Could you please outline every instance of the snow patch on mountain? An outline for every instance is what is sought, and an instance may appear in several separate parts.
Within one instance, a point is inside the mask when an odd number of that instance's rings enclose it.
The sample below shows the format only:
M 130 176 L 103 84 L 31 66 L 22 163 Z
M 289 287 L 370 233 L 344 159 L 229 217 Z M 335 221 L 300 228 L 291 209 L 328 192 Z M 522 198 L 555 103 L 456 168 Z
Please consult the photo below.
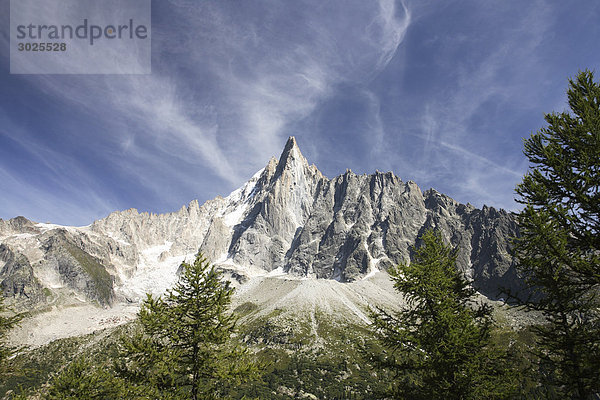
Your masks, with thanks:
M 177 271 L 182 262 L 186 260 L 193 260 L 196 255 L 192 253 L 185 256 L 173 256 L 168 253 L 172 246 L 173 242 L 166 241 L 162 244 L 149 247 L 141 251 L 140 261 L 134 274 L 129 278 L 124 280 L 118 291 L 130 301 L 137 302 L 143 300 L 146 293 L 150 293 L 154 295 L 161 295 L 168 289 L 174 286 L 177 280 Z
M 39 228 L 41 232 L 42 233 L 56 229 L 60 229 L 65 230 L 69 232 L 76 233 L 74 232 L 85 230 L 83 229 L 89 228 L 89 225 L 85 226 L 78 227 L 72 226 L 67 226 L 55 224 L 47 223 L 38 223 L 34 225 L 36 226 L 35 227 Z
M 254 174 L 250 180 L 241 187 L 233 191 L 230 195 L 225 198 L 226 206 L 220 215 L 226 225 L 231 228 L 240 223 L 248 208 L 250 202 L 253 197 L 256 184 L 261 175 L 264 170 L 264 168 Z

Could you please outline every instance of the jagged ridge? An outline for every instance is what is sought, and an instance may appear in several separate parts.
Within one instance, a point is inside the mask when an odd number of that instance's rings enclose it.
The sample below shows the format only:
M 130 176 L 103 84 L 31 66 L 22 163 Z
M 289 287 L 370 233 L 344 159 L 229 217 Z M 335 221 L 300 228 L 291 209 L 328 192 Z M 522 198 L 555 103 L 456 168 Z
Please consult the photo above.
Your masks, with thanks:
M 34 223 L 22 217 L 0 222 L 0 241 L 21 260 L 16 282 L 14 261 L 8 269 L 8 254 L 2 262 L 0 280 L 7 295 L 31 293 L 39 300 L 40 287 L 55 289 L 67 287 L 103 304 L 140 298 L 147 291 L 158 293 L 175 283 L 177 267 L 186 257 L 189 261 L 199 249 L 211 260 L 240 280 L 248 276 L 270 274 L 329 279 L 351 282 L 410 259 L 411 249 L 426 228 L 440 228 L 448 242 L 460 246 L 458 266 L 482 292 L 493 297 L 500 286 L 513 287 L 518 284 L 509 253 L 510 238 L 518 234 L 517 225 L 507 212 L 485 206 L 481 209 L 461 204 L 432 189 L 423 193 L 413 181 L 404 182 L 391 172 L 357 175 L 349 171 L 330 180 L 304 158 L 295 139 L 290 137 L 279 160 L 272 158 L 264 169 L 255 174 L 246 184 L 225 198 L 218 197 L 201 205 L 194 201 L 176 212 L 164 214 L 141 213 L 133 209 L 113 213 L 87 227 L 76 228 Z
M 413 181 L 405 182 L 390 172 L 367 175 L 357 175 L 349 171 L 330 180 L 323 176 L 314 165 L 309 166 L 292 136 L 288 141 L 279 161 L 271 160 L 260 176 L 253 190 L 245 200 L 246 211 L 238 224 L 224 234 L 217 217 L 208 232 L 216 225 L 220 235 L 207 235 L 200 248 L 224 267 L 254 266 L 268 272 L 275 270 L 301 276 L 339 280 L 343 282 L 354 281 L 376 271 L 409 260 L 411 249 L 426 228 L 436 228 L 441 230 L 449 242 L 460 247 L 459 267 L 486 295 L 495 296 L 500 286 L 512 287 L 518 283 L 509 254 L 510 238 L 519 235 L 516 223 L 506 211 L 484 206 L 481 210 L 469 205 L 463 205 L 432 189 L 423 193 Z

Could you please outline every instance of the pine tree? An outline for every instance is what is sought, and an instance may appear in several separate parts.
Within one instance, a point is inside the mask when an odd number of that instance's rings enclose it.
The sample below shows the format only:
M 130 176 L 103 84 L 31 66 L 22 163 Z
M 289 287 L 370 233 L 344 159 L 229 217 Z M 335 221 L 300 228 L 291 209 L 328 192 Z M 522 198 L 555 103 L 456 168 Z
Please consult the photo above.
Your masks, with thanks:
M 373 326 L 381 341 L 391 351 L 383 359 L 383 366 L 397 374 L 397 380 L 390 385 L 389 395 L 395 398 L 426 399 L 479 399 L 510 398 L 514 388 L 507 366 L 507 353 L 494 347 L 491 338 L 492 320 L 490 306 L 474 303 L 475 291 L 456 268 L 456 249 L 444 244 L 441 235 L 430 230 L 422 236 L 422 246 L 416 249 L 412 262 L 389 271 L 395 287 L 404 297 L 408 306 L 396 313 L 391 314 L 381 309 L 372 312 Z
M 193 264 L 183 263 L 180 280 L 173 289 L 168 291 L 164 297 L 155 298 L 149 294 L 139 313 L 140 331 L 132 338 L 123 338 L 124 360 L 118 368 L 122 376 L 134 383 L 149 384 L 164 392 L 179 393 L 182 398 L 200 399 L 223 398 L 225 388 L 230 384 L 250 378 L 256 371 L 255 366 L 246 361 L 246 352 L 231 344 L 230 339 L 235 330 L 236 317 L 228 310 L 233 292 L 228 282 L 221 280 L 220 273 L 199 253 Z
M 516 189 L 520 202 L 526 206 L 518 215 L 521 236 L 516 243 L 517 268 L 523 275 L 531 295 L 526 299 L 520 298 L 521 306 L 544 313 L 545 321 L 534 328 L 538 336 L 536 354 L 540 360 L 540 370 L 543 385 L 553 385 L 564 397 L 582 399 L 600 391 L 600 238 L 600 85 L 594 82 L 592 72 L 584 71 L 569 81 L 568 102 L 571 112 L 554 113 L 544 116 L 548 126 L 531 135 L 524 143 L 524 152 L 531 164 L 530 169 Z

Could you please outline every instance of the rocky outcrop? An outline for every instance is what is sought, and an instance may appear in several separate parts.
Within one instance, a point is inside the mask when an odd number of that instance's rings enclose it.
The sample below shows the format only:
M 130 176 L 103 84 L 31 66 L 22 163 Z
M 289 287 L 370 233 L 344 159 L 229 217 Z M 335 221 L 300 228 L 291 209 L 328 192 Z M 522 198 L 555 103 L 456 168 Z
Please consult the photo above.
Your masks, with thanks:
M 70 236 L 68 233 L 60 231 L 53 235 L 44 243 L 43 247 L 45 254 L 43 263 L 46 269 L 53 269 L 57 271 L 63 283 L 67 286 L 77 291 L 85 294 L 89 299 L 98 301 L 102 305 L 111 305 L 114 299 L 114 293 L 113 284 L 114 278 L 107 272 L 106 268 L 99 259 L 83 251 Z
M 44 300 L 43 288 L 34 275 L 33 269 L 28 260 L 25 256 L 17 252 L 16 253 L 8 246 L 4 244 L 0 244 L 0 265 L 3 265 L 0 269 L 0 287 L 5 298 L 10 300 L 23 306 L 28 306 L 39 303 Z
M 102 237 L 108 237 L 114 240 L 116 246 L 120 248 L 121 254 L 112 251 L 113 256 L 121 257 L 126 262 L 132 264 L 136 263 L 140 250 L 169 242 L 174 243 L 169 252 L 185 254 L 191 252 L 196 252 L 212 221 L 212 217 L 223 199 L 217 198 L 200 206 L 197 200 L 192 201 L 188 206 L 184 206 L 177 212 L 162 214 L 157 214 L 144 212 L 140 213 L 134 209 L 112 213 L 105 218 L 94 222 L 90 228 L 91 232 Z
M 327 179 L 314 166 L 310 166 L 300 152 L 293 137 L 288 142 L 278 163 L 273 158 L 262 173 L 253 190 L 249 195 L 247 212 L 241 222 L 233 227 L 233 233 L 228 252 L 235 264 L 242 265 L 251 265 L 267 271 L 285 267 L 287 260 L 287 255 L 295 237 L 302 228 L 313 210 L 314 196 Z M 205 243 L 202 249 L 210 247 Z
M 18 216 L 9 220 L 0 219 L 0 237 L 13 235 L 16 234 L 36 234 L 40 232 L 33 222 L 29 220 L 22 216 Z

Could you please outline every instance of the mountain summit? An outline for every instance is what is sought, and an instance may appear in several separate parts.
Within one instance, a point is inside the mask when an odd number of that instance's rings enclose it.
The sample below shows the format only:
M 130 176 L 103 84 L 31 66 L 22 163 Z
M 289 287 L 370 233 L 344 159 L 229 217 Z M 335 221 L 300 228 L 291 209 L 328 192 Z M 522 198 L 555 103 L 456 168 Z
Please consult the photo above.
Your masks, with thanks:
M 200 205 L 195 201 L 175 212 L 164 214 L 139 213 L 136 209 L 115 212 L 89 226 L 80 228 L 34 223 L 21 217 L 6 221 L 0 220 L 0 283 L 6 296 L 24 304 L 43 304 L 75 295 L 107 305 L 140 299 L 147 292 L 161 293 L 176 282 L 178 265 L 185 259 L 192 260 L 198 249 L 239 283 L 255 276 L 280 276 L 336 280 L 343 283 L 361 280 L 400 262 L 409 262 L 412 248 L 427 228 L 439 229 L 447 241 L 459 247 L 458 266 L 482 293 L 494 297 L 500 287 L 513 287 L 517 281 L 509 254 L 509 239 L 517 234 L 517 226 L 507 212 L 485 206 L 481 209 L 461 204 L 432 189 L 423 192 L 413 181 L 404 182 L 391 172 L 357 175 L 349 171 L 332 179 L 326 177 L 303 156 L 294 138 L 290 136 L 279 159 L 273 158 L 245 184 L 225 198 L 219 197 Z
M 290 137 L 278 162 L 272 159 L 266 168 L 260 172 L 256 184 L 239 203 L 243 205 L 238 222 L 225 233 L 218 218 L 213 220 L 209 233 L 200 248 L 221 266 L 243 272 L 250 267 L 267 272 L 276 271 L 297 276 L 330 279 L 346 282 L 351 282 L 410 259 L 411 249 L 417 242 L 419 236 L 428 228 L 440 229 L 448 242 L 460 247 L 459 266 L 481 291 L 494 297 L 499 286 L 511 287 L 516 279 L 509 255 L 509 239 L 517 234 L 516 224 L 505 211 L 487 207 L 477 209 L 469 205 L 463 205 L 432 189 L 423 193 L 414 182 L 404 182 L 391 172 L 368 175 L 357 175 L 349 171 L 332 179 L 325 178 L 314 165 L 310 166 L 301 153 L 294 138 Z M 219 235 L 210 235 L 211 230 L 219 231 Z

